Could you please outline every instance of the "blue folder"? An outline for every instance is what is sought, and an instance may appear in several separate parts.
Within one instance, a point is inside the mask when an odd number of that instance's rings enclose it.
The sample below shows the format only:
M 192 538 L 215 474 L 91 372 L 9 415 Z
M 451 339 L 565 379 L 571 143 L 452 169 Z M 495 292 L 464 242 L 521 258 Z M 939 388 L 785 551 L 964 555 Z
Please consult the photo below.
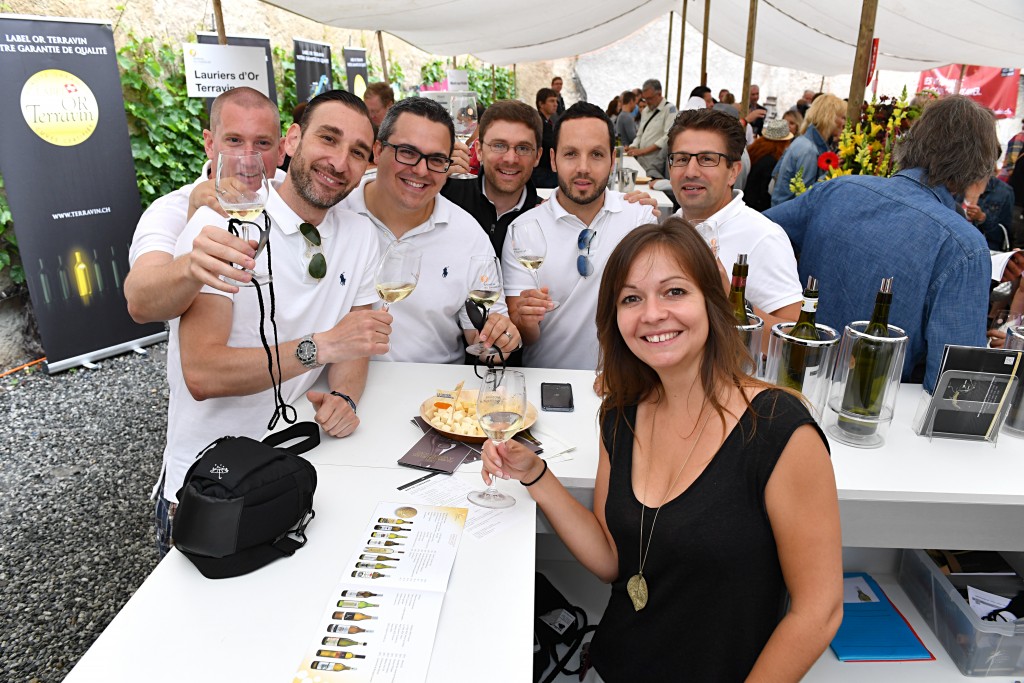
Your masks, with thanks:
M 844 615 L 841 625 L 830 646 L 840 661 L 878 661 L 933 660 L 934 656 L 928 651 L 904 617 L 895 607 L 870 575 L 862 572 L 844 573 Z

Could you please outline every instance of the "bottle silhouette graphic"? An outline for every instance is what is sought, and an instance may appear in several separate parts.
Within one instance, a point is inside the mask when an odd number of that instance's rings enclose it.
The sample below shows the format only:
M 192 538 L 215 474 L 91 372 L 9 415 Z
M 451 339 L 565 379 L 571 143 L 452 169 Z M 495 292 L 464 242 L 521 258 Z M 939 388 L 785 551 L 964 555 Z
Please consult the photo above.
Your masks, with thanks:
M 81 252 L 76 250 L 75 253 L 74 275 L 76 287 L 79 297 L 87 300 L 92 295 L 92 289 L 87 266 L 83 260 Z
M 52 302 L 52 293 L 48 275 L 45 270 L 43 259 L 39 258 L 39 264 L 40 268 L 39 277 L 45 304 L 49 306 Z
M 58 255 L 58 276 L 63 297 L 64 300 L 68 300 L 70 296 L 70 290 L 68 282 L 68 279 L 63 262 L 62 257 Z
M 112 260 L 111 259 L 111 264 L 113 276 L 113 284 L 116 289 L 120 289 L 122 283 L 121 276 L 116 254 L 115 248 L 112 244 L 110 248 Z
M 96 289 L 97 293 L 102 293 L 104 289 L 103 279 L 98 255 L 95 249 L 93 249 L 93 268 L 95 276 Z

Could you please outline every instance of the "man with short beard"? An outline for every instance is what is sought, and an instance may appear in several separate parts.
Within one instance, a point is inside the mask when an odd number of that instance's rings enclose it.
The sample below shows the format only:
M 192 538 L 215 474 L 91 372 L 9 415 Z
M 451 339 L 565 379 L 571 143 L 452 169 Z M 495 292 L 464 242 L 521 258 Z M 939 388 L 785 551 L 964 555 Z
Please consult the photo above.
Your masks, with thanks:
M 552 166 L 558 176 L 558 189 L 552 200 L 522 215 L 515 223 L 533 219 L 539 222 L 547 241 L 547 253 L 539 273 L 541 286 L 538 290 L 532 275 L 514 256 L 512 240 L 506 240 L 502 256 L 505 291 L 514 322 L 524 338 L 524 366 L 596 370 L 598 360 L 595 318 L 599 285 L 607 259 L 622 237 L 639 225 L 657 222 L 651 206 L 625 202 L 621 193 L 607 190 L 607 182 L 614 164 L 614 130 L 604 111 L 592 104 L 580 102 L 573 105 L 555 124 Z
M 259 439 L 278 410 L 278 399 L 289 404 L 305 396 L 316 409 L 315 419 L 328 434 L 339 437 L 350 435 L 360 422 L 355 411 L 366 381 L 368 357 L 387 352 L 392 319 L 389 314 L 369 308 L 376 299 L 373 277 L 379 254 L 374 226 L 364 218 L 335 206 L 359 183 L 371 151 L 373 132 L 364 102 L 344 90 L 320 94 L 307 105 L 300 123 L 291 125 L 283 145 L 292 158 L 285 180 L 272 183 L 265 211 L 271 222 L 269 246 L 255 257 L 255 271 L 272 274 L 272 285 L 239 288 L 236 294 L 205 286 L 179 320 L 171 321 L 167 363 L 170 392 L 167 439 L 161 475 L 153 493 L 158 497 L 156 518 L 158 547 L 163 554 L 169 549 L 176 495 L 192 462 L 203 448 L 226 433 Z M 226 229 L 227 220 L 208 207 L 200 207 L 186 226 L 175 247 L 178 254 L 189 252 L 196 236 L 206 229 Z M 274 389 L 259 331 L 265 313 L 276 307 L 276 348 L 271 347 L 281 385 Z M 330 394 L 309 389 L 326 365 Z

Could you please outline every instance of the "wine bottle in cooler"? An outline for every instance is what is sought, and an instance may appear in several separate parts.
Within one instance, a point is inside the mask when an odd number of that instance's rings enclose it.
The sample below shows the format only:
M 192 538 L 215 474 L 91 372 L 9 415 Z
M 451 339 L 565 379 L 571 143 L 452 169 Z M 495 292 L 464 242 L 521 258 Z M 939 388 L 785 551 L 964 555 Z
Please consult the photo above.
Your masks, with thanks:
M 738 254 L 737 259 L 732 268 L 732 278 L 729 298 L 732 309 L 738 325 L 744 326 L 750 324 L 750 320 L 747 313 L 745 295 L 745 289 L 748 272 L 748 267 L 747 254 Z
M 875 418 L 880 417 L 892 352 L 891 345 L 877 342 L 864 338 L 859 338 L 854 343 L 851 353 L 849 374 L 841 408 L 843 413 Z M 888 320 L 892 297 L 892 277 L 882 279 L 870 321 L 864 331 L 868 336 L 888 338 Z M 861 436 L 868 436 L 875 433 L 877 426 L 873 421 L 862 421 L 840 415 L 839 425 L 849 433 Z
M 779 363 L 776 384 L 802 392 L 805 379 L 815 376 L 819 373 L 819 353 L 817 349 L 787 343 L 783 348 Z M 809 276 L 803 295 L 803 302 L 798 320 L 788 333 L 791 337 L 802 340 L 817 341 L 819 337 L 815 322 L 819 292 L 816 278 Z

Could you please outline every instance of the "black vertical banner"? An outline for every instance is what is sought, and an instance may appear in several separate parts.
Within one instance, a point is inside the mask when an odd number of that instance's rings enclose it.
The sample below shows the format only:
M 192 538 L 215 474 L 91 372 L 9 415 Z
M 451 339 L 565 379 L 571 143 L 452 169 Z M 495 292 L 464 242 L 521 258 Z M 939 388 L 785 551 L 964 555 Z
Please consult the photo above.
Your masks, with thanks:
M 266 37 L 254 37 L 226 36 L 228 45 L 246 47 L 260 47 L 264 49 L 266 60 L 268 91 L 269 99 L 274 102 L 278 102 L 277 98 L 270 39 Z M 197 32 L 197 43 L 204 44 L 218 44 L 218 38 L 217 33 Z M 212 103 L 214 98 L 207 98 L 207 111 Z
M 368 78 L 368 71 L 366 59 L 366 50 L 361 48 L 356 48 L 344 47 L 343 52 L 345 61 L 348 90 L 357 96 L 362 98 L 367 86 Z
M 165 338 L 162 324 L 138 325 L 129 318 L 122 287 L 128 269 L 127 250 L 141 210 L 111 26 L 92 22 L 44 18 L 0 16 L 0 117 L 4 130 L 0 138 L 0 170 L 3 174 L 30 293 L 50 371 L 81 365 Z
M 319 94 L 333 89 L 331 63 L 331 49 L 329 44 L 299 39 L 294 39 L 294 68 L 296 88 L 296 98 L 298 103 L 307 102 Z

